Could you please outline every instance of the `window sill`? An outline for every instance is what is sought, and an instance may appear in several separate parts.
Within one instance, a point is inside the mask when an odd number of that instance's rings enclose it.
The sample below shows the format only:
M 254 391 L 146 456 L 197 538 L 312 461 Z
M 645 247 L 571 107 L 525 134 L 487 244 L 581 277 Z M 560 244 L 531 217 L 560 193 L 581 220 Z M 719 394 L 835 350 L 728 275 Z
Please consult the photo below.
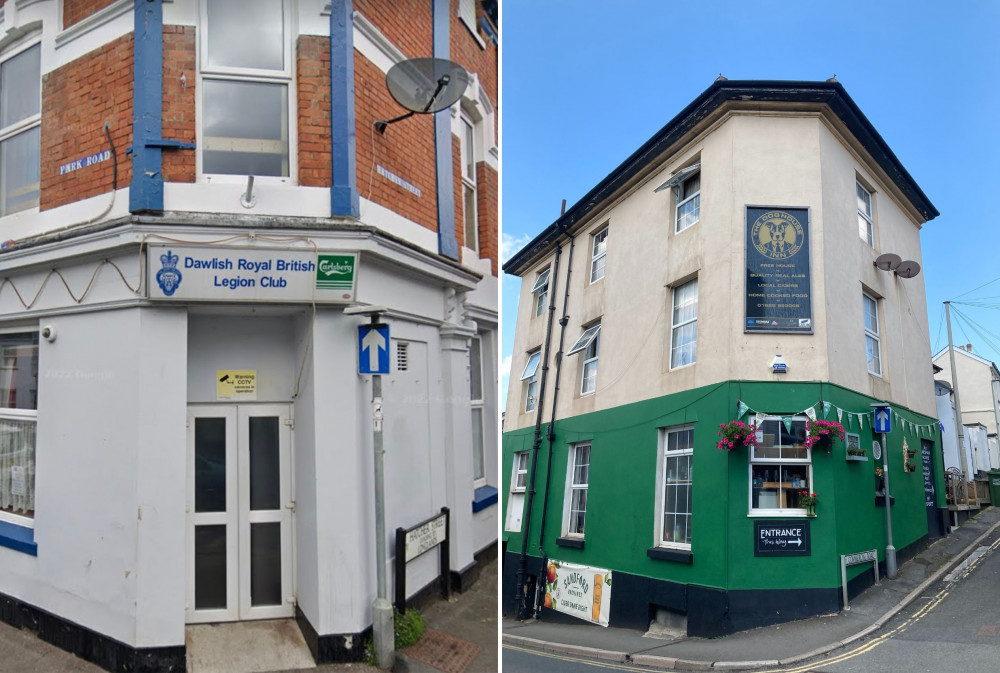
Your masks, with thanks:
M 798 509 L 794 510 L 751 510 L 746 517 L 750 518 L 810 518 L 804 509 Z
M 5 521 L 0 521 L 0 547 L 4 547 L 33 556 L 37 556 L 37 545 L 34 541 L 34 529 L 28 527 L 12 524 Z
M 561 537 L 556 540 L 557 546 L 571 548 L 580 549 L 584 548 L 584 538 L 568 537 Z
M 472 512 L 476 513 L 497 504 L 498 500 L 498 488 L 487 485 L 475 489 L 472 504 Z
M 690 550 L 676 549 L 660 547 L 648 548 L 646 553 L 649 558 L 657 560 L 677 562 L 679 563 L 690 564 L 693 562 L 693 555 Z

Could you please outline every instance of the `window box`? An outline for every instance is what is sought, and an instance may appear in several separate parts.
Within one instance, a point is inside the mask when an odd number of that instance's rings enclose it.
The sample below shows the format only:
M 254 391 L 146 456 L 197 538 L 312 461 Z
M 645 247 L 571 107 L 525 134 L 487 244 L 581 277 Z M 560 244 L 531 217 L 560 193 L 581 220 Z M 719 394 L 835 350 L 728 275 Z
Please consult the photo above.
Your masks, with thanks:
M 869 459 L 867 455 L 855 455 L 847 454 L 845 459 L 849 462 L 868 462 Z
M 578 549 L 583 549 L 585 545 L 584 539 L 572 537 L 561 537 L 556 540 L 557 546 Z
M 690 550 L 668 548 L 662 547 L 654 547 L 647 549 L 647 557 L 657 560 L 669 561 L 687 564 L 691 564 L 693 560 L 693 556 Z

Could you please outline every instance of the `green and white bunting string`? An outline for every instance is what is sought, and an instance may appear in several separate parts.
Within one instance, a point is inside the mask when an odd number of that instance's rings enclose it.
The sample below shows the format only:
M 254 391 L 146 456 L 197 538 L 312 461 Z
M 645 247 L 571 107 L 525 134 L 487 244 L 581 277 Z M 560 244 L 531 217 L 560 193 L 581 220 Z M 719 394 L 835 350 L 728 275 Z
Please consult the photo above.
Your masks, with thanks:
M 817 420 L 817 409 L 825 420 L 829 416 L 831 410 L 836 410 L 837 421 L 845 425 L 845 429 L 854 429 L 856 423 L 859 431 L 865 429 L 866 421 L 869 428 L 874 429 L 874 411 L 853 412 L 843 409 L 827 401 L 822 400 L 798 412 L 790 414 L 777 414 L 759 411 L 750 406 L 740 399 L 737 405 L 737 420 L 750 413 L 754 416 L 754 423 L 759 427 L 767 417 L 776 417 L 780 419 L 790 433 L 793 420 L 795 416 L 805 415 L 812 421 Z M 919 437 L 932 437 L 939 423 L 917 424 L 905 418 L 896 411 L 892 412 L 895 425 L 903 434 Z

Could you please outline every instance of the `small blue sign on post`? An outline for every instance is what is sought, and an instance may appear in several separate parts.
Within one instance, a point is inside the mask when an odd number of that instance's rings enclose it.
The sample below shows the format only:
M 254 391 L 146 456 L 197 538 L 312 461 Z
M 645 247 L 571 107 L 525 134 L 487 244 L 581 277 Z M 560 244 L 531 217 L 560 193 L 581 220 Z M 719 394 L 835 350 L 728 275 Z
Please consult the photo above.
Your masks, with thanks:
M 876 406 L 874 409 L 874 421 L 873 428 L 876 433 L 891 433 L 891 417 L 890 408 L 887 406 Z
M 388 374 L 390 370 L 389 359 L 389 325 L 361 325 L 358 329 L 359 338 L 358 345 L 358 352 L 359 374 Z

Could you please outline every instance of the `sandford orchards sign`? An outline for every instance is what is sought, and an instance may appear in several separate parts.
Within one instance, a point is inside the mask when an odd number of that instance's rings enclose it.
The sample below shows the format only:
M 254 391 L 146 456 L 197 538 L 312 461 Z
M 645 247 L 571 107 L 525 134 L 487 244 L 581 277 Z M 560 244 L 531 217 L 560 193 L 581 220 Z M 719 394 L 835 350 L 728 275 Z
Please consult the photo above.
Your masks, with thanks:
M 604 626 L 608 626 L 611 596 L 612 571 L 551 560 L 546 568 L 544 607 L 552 609 Z

